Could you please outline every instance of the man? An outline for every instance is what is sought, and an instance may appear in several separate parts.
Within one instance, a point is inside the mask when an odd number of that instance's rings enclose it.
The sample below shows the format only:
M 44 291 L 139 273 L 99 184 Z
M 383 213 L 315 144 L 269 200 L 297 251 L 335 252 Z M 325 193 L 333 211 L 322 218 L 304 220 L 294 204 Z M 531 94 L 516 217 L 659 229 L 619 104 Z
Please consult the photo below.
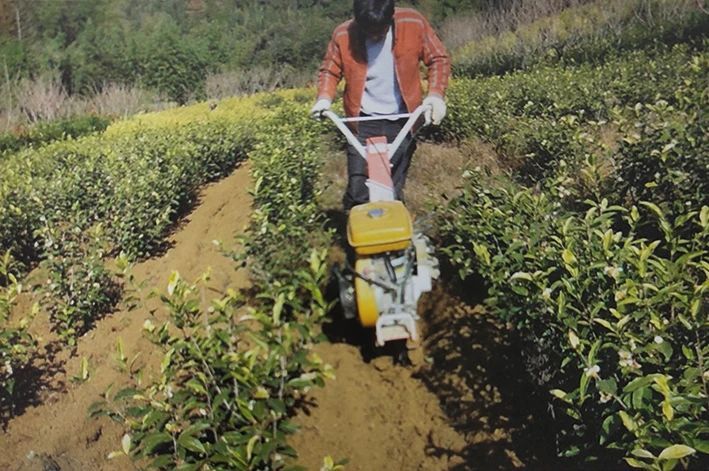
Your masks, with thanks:
M 446 113 L 444 96 L 450 74 L 450 58 L 445 48 L 425 18 L 414 9 L 394 8 L 394 0 L 353 0 L 354 19 L 341 24 L 334 31 L 319 72 L 318 99 L 310 112 L 316 117 L 331 107 L 339 81 L 344 77 L 346 84 L 343 98 L 345 113 L 348 117 L 387 115 L 412 112 L 421 104 L 430 106 L 425 115 L 426 124 L 439 125 Z M 342 202 L 346 211 L 369 200 L 369 191 L 365 184 L 367 177 L 367 162 L 348 144 L 348 186 Z M 392 159 L 392 177 L 397 198 L 402 199 L 404 185 L 411 158 L 416 146 L 413 137 L 409 135 Z M 395 121 L 383 120 L 361 122 L 352 129 L 363 144 L 369 136 L 386 136 L 391 143 L 405 123 L 405 119 Z M 424 100 L 419 73 L 420 60 L 428 69 L 428 95 Z

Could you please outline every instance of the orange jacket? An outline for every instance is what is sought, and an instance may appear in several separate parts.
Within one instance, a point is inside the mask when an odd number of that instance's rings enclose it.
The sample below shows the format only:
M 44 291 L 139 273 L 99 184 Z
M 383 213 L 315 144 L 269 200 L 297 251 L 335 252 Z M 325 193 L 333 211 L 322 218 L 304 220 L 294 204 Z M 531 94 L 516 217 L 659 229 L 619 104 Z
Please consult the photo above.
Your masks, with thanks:
M 415 10 L 406 8 L 396 8 L 394 13 L 393 48 L 394 59 L 399 88 L 407 109 L 410 113 L 421 104 L 423 94 L 419 72 L 419 62 L 423 61 L 428 69 L 429 94 L 439 95 L 443 99 L 450 75 L 450 58 L 444 46 L 424 17 Z M 334 31 L 319 72 L 318 87 L 318 99 L 326 98 L 333 101 L 338 83 L 344 75 L 346 85 L 343 99 L 346 116 L 358 116 L 366 82 L 367 66 L 365 40 L 352 19 L 339 25 Z

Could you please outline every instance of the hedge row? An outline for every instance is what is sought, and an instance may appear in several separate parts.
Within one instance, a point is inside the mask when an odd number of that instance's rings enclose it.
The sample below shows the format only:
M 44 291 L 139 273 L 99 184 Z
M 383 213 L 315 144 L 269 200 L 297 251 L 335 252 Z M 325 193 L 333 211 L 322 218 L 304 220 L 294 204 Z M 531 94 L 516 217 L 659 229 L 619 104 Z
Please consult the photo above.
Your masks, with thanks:
M 0 134 L 0 158 L 9 154 L 20 150 L 27 147 L 37 147 L 50 142 L 72 138 L 77 138 L 89 134 L 104 131 L 109 124 L 111 120 L 105 117 L 90 115 L 58 120 L 39 124 L 26 130 L 18 132 L 9 132 Z
M 227 174 L 244 158 L 253 141 L 250 119 L 274 113 L 258 105 L 259 96 L 237 100 L 225 100 L 216 107 L 206 104 L 177 110 L 168 118 L 156 114 L 139 116 L 132 120 L 114 124 L 102 134 L 54 143 L 35 150 L 27 149 L 0 163 L 0 251 L 8 252 L 14 261 L 13 272 L 22 274 L 41 261 L 49 280 L 42 285 L 43 297 L 53 328 L 70 345 L 75 345 L 76 338 L 90 329 L 97 318 L 113 309 L 122 292 L 115 274 L 106 269 L 105 257 L 120 255 L 128 260 L 150 256 L 163 248 L 165 238 L 180 215 L 193 204 L 199 187 L 206 182 Z
M 170 319 L 160 328 L 146 322 L 147 335 L 165 352 L 159 381 L 146 387 L 124 389 L 93 407 L 94 414 L 106 413 L 126 425 L 121 449 L 110 456 L 126 455 L 161 469 L 280 469 L 296 453 L 285 441 L 294 428 L 288 421 L 299 398 L 313 385 L 322 385 L 330 370 L 309 350 L 319 333 L 319 326 L 329 307 L 321 291 L 328 273 L 324 260 L 329 237 L 313 199 L 319 176 L 320 156 L 318 146 L 321 129 L 309 119 L 303 101 L 310 101 L 310 93 L 295 92 L 261 98 L 260 105 L 273 111 L 271 115 L 249 123 L 253 132 L 253 146 L 250 153 L 255 183 L 252 222 L 243 240 L 244 253 L 235 257 L 246 262 L 254 279 L 256 296 L 248 299 L 244 294 L 230 290 L 213 300 L 209 309 L 201 309 L 199 283 L 187 283 L 174 272 L 163 297 Z M 164 116 L 170 120 L 174 115 L 168 111 Z
M 450 112 L 441 130 L 446 137 L 459 140 L 475 134 L 492 143 L 500 155 L 515 169 L 514 178 L 524 184 L 543 183 L 558 186 L 557 174 L 566 164 L 566 173 L 574 173 L 591 164 L 610 163 L 619 178 L 616 182 L 595 182 L 604 188 L 588 188 L 576 196 L 581 198 L 611 193 L 635 203 L 641 198 L 657 200 L 708 203 L 709 185 L 705 176 L 707 171 L 706 114 L 702 112 L 708 86 L 709 55 L 705 51 L 679 45 L 669 49 L 662 47 L 655 51 L 631 52 L 598 66 L 586 65 L 574 67 L 546 66 L 501 77 L 456 80 L 449 93 Z M 604 134 L 624 136 L 617 151 Z M 635 136 L 653 134 L 640 142 Z M 659 156 L 654 155 L 653 146 L 658 146 Z M 695 159 L 682 158 L 687 153 Z
M 556 435 L 559 455 L 615 468 L 621 458 L 632 467 L 666 470 L 680 465 L 701 468 L 709 462 L 709 430 L 706 425 L 709 369 L 708 321 L 709 243 L 709 146 L 705 135 L 709 61 L 706 52 L 680 45 L 658 53 L 632 52 L 598 66 L 585 65 L 571 68 L 545 66 L 503 77 L 457 81 L 450 93 L 451 118 L 443 131 L 460 139 L 474 134 L 492 142 L 511 161 L 509 177 L 491 178 L 479 172 L 470 172 L 461 196 L 439 211 L 444 250 L 464 278 L 477 273 L 489 288 L 487 304 L 491 311 L 516 326 L 532 385 L 553 402 L 557 420 Z M 604 131 L 612 136 L 603 142 Z

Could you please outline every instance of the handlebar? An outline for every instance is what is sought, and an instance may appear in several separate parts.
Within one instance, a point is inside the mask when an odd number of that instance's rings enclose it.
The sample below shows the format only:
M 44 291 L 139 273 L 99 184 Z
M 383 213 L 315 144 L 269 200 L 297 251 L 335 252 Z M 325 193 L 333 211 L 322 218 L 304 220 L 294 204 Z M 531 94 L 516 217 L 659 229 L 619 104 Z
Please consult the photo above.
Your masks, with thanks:
M 409 118 L 400 131 L 395 139 L 389 146 L 389 155 L 393 156 L 400 146 L 416 122 L 429 106 L 420 105 L 411 113 L 360 117 L 342 118 L 332 111 L 328 110 L 321 112 L 321 116 L 327 117 L 333 122 L 348 141 L 362 157 L 366 159 L 366 149 L 351 131 L 344 123 L 349 122 L 354 122 L 380 120 L 387 120 Z

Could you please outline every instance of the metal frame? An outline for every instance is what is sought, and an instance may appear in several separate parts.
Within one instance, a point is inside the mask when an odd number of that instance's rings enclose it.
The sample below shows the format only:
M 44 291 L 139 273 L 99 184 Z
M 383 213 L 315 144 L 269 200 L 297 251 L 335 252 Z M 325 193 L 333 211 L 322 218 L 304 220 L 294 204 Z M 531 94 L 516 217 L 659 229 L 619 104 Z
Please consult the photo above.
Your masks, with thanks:
M 431 105 L 420 105 L 411 113 L 389 115 L 358 117 L 342 118 L 332 111 L 328 110 L 321 112 L 321 116 L 327 117 L 333 122 L 346 138 L 349 143 L 355 148 L 362 158 L 366 159 L 366 149 L 352 132 L 346 125 L 347 122 L 357 122 L 379 120 L 389 120 L 409 118 L 393 142 L 389 146 L 389 158 L 394 155 L 403 142 L 407 135 L 421 116 Z

